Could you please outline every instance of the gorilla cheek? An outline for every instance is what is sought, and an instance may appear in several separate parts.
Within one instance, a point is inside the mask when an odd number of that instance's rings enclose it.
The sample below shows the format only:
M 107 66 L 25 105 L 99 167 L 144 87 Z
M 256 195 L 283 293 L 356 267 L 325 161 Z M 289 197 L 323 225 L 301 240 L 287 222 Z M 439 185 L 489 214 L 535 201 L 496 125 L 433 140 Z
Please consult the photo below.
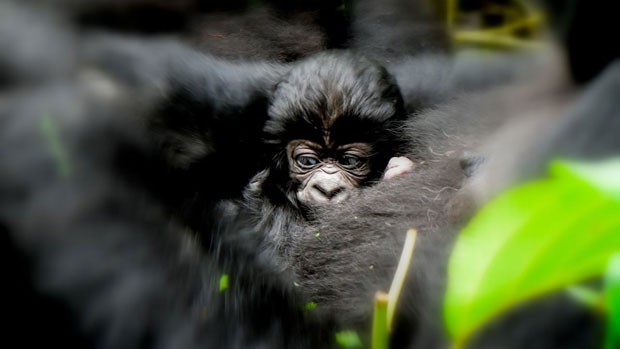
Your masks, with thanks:
M 320 170 L 313 173 L 298 190 L 296 194 L 298 201 L 304 205 L 309 207 L 342 202 L 350 196 L 349 190 L 355 187 L 346 177 L 342 171 L 338 171 L 334 173 L 328 173 Z

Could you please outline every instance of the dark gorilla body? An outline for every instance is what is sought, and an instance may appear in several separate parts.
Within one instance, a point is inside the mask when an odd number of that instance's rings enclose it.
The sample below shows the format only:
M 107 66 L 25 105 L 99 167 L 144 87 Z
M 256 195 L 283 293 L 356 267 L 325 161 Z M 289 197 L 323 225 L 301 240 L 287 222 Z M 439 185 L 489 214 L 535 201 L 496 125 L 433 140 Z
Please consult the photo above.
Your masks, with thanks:
M 76 58 L 73 69 L 94 68 L 132 97 L 111 96 L 95 81 L 72 75 L 48 76 L 35 89 L 3 95 L 0 144 L 0 230 L 3 235 L 3 268 L 11 269 L 17 257 L 23 270 L 8 270 L 8 282 L 2 298 L 8 310 L 4 315 L 16 320 L 8 333 L 21 343 L 37 344 L 43 338 L 67 346 L 126 347 L 330 347 L 334 328 L 366 328 L 373 291 L 388 287 L 405 230 L 413 225 L 421 231 L 412 271 L 399 310 L 393 346 L 441 347 L 444 342 L 439 310 L 446 253 L 461 221 L 469 215 L 461 186 L 478 175 L 456 150 L 463 145 L 461 126 L 476 128 L 480 110 L 496 114 L 498 107 L 482 97 L 477 110 L 468 98 L 422 114 L 407 124 L 417 132 L 407 131 L 416 146 L 413 157 L 425 164 L 407 177 L 381 182 L 344 201 L 340 206 L 319 211 L 313 225 L 272 226 L 273 231 L 293 238 L 275 263 L 271 252 L 272 236 L 253 224 L 254 215 L 242 208 L 226 217 L 211 216 L 211 206 L 237 192 L 244 179 L 202 184 L 202 175 L 227 177 L 228 171 L 208 171 L 234 165 L 244 142 L 261 147 L 254 131 L 237 141 L 218 136 L 232 128 L 229 119 L 246 121 L 269 118 L 255 111 L 266 110 L 269 97 L 264 89 L 282 78 L 282 66 L 232 65 L 177 47 L 112 42 L 92 43 L 86 57 Z M 591 155 L 617 153 L 617 99 L 611 98 L 620 76 L 614 65 L 588 87 L 570 110 L 570 119 L 546 125 L 557 133 L 531 153 Z M 562 300 L 545 308 L 536 307 L 501 324 L 480 339 L 479 347 L 493 347 L 498 340 L 504 348 L 591 347 L 597 323 L 587 311 Z M 61 157 L 50 151 L 50 131 L 40 132 L 44 115 L 50 115 L 71 160 L 72 169 L 67 177 Z M 120 73 L 110 67 L 101 51 L 124 57 Z M 546 154 L 539 159 L 520 159 L 515 168 L 547 162 Z M 230 288 L 222 293 L 217 289 L 220 275 L 230 275 Z M 302 313 L 301 308 L 308 299 L 318 302 L 317 312 Z M 602 130 L 588 120 L 593 115 L 607 127 Z M 544 329 L 544 333 L 532 332 L 532 327 Z M 208 115 L 203 119 L 193 119 L 196 114 Z M 480 129 L 471 136 L 481 137 Z

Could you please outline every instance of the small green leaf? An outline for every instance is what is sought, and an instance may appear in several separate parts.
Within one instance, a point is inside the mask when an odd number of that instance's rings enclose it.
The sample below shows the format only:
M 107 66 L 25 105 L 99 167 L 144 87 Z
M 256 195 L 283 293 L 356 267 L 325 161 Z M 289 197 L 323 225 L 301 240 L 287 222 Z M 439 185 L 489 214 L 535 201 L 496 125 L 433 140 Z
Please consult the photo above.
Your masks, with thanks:
M 315 237 L 319 238 L 321 234 L 319 233 L 321 232 L 316 232 Z
M 605 342 L 605 349 L 611 349 L 620 348 L 620 253 L 614 255 L 610 261 L 605 276 L 605 294 L 608 318 Z
M 336 341 L 339 346 L 344 349 L 361 349 L 363 346 L 361 340 L 358 335 L 355 331 L 342 331 L 336 333 Z
M 219 291 L 222 292 L 226 291 L 229 287 L 229 275 L 227 274 L 222 274 L 219 281 Z
M 295 287 L 299 287 L 301 285 L 299 283 L 294 281 L 293 284 Z
M 311 301 L 311 302 L 306 303 L 304 306 L 304 311 L 306 312 L 315 309 L 317 307 L 317 303 Z
M 445 296 L 444 313 L 447 328 L 457 347 L 463 347 L 471 335 L 495 316 L 516 305 L 546 293 L 566 287 L 603 274 L 610 256 L 620 249 L 620 160 L 613 160 L 591 165 L 556 162 L 551 166 L 552 178 L 528 183 L 503 194 L 484 207 L 462 232 L 457 241 L 449 262 L 447 291 Z

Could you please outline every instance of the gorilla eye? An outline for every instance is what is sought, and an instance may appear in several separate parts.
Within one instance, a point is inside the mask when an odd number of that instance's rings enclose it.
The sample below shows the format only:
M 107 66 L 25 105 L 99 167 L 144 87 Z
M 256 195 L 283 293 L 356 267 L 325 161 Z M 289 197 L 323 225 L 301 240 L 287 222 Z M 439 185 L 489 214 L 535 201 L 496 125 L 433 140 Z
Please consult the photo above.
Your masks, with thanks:
M 296 158 L 296 160 L 297 164 L 303 168 L 310 168 L 314 167 L 320 163 L 319 159 L 313 156 L 305 155 L 301 155 Z
M 361 167 L 363 163 L 361 159 L 361 158 L 358 157 L 353 155 L 344 155 L 340 161 L 340 163 L 344 166 L 348 168 L 356 168 Z

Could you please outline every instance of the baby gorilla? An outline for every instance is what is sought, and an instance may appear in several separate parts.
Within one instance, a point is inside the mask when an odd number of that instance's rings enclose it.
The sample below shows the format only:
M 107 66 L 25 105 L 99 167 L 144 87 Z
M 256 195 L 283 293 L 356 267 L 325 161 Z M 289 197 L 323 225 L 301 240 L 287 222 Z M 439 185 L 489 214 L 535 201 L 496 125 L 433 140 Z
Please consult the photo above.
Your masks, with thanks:
M 403 149 L 405 142 L 397 131 L 401 121 L 406 117 L 402 96 L 394 78 L 381 66 L 361 56 L 342 51 L 334 51 L 317 55 L 303 61 L 293 68 L 276 87 L 268 112 L 269 118 L 264 129 L 272 160 L 268 170 L 259 175 L 264 195 L 276 204 L 291 205 L 295 208 L 309 208 L 330 203 L 339 203 L 348 198 L 351 190 L 374 182 L 382 177 L 390 178 L 409 171 L 414 163 L 405 158 L 394 158 L 385 172 L 391 157 Z

